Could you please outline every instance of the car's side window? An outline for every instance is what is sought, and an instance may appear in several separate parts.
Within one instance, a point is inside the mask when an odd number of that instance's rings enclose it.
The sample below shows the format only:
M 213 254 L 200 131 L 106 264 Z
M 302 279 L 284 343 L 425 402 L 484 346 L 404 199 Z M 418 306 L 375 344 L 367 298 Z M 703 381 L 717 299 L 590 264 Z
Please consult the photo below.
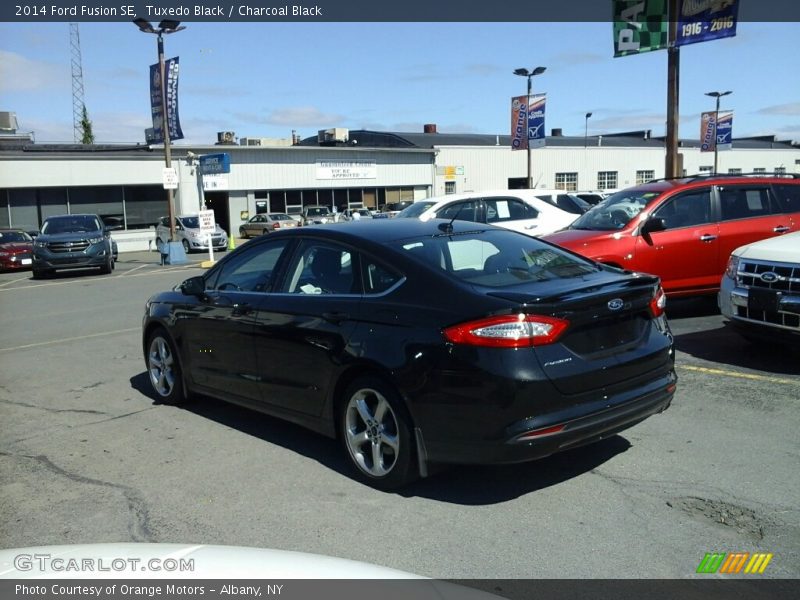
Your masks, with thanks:
M 210 290 L 226 291 L 267 292 L 272 291 L 276 269 L 279 260 L 288 242 L 286 239 L 258 245 L 223 264 L 217 276 L 207 279 L 206 288 Z
M 382 293 L 394 286 L 402 278 L 399 274 L 379 262 L 367 257 L 362 257 L 362 275 L 364 283 L 364 292 L 369 295 Z
M 493 223 L 519 220 L 536 219 L 538 216 L 538 211 L 533 207 L 517 199 L 511 198 L 486 198 L 486 219 L 487 223 Z
M 286 281 L 281 291 L 294 294 L 316 295 L 329 294 L 347 294 L 360 293 L 360 287 L 354 264 L 354 254 L 347 249 L 338 245 L 315 240 L 304 240 L 288 267 Z
M 769 201 L 769 188 L 765 187 L 758 188 L 752 187 L 747 188 L 743 187 L 727 186 L 719 188 L 721 220 L 731 220 L 763 216 L 771 213 Z
M 454 219 L 466 221 L 478 221 L 477 208 L 477 201 L 473 200 L 469 200 L 461 202 L 457 202 L 443 208 L 437 213 L 437 218 L 450 219 Z
M 778 205 L 780 212 L 787 213 L 800 213 L 800 185 L 775 185 L 774 188 Z
M 710 189 L 702 189 L 681 194 L 669 199 L 654 212 L 653 216 L 664 220 L 667 229 L 671 229 L 699 225 L 711 222 L 711 200 Z

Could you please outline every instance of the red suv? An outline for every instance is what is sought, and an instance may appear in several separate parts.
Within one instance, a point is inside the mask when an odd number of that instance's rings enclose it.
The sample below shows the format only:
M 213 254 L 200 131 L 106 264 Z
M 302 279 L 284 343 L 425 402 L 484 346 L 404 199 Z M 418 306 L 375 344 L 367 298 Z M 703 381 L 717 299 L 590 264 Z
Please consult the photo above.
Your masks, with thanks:
M 658 275 L 667 294 L 672 297 L 717 293 L 730 254 L 737 247 L 762 239 L 800 230 L 800 175 L 753 175 L 703 176 L 653 181 L 615 193 L 577 219 L 566 229 L 542 238 L 600 262 L 630 270 Z

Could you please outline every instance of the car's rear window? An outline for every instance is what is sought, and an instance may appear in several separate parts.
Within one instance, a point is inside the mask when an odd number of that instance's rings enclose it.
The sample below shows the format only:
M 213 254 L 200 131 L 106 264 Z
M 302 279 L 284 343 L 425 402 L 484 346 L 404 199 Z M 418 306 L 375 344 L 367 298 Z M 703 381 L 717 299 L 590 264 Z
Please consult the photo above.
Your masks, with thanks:
M 395 242 L 396 247 L 429 267 L 441 269 L 451 276 L 473 284 L 490 287 L 505 287 L 534 282 L 579 277 L 598 270 L 595 263 L 573 255 L 536 239 L 509 231 L 498 230 L 494 231 L 478 231 L 403 240 Z

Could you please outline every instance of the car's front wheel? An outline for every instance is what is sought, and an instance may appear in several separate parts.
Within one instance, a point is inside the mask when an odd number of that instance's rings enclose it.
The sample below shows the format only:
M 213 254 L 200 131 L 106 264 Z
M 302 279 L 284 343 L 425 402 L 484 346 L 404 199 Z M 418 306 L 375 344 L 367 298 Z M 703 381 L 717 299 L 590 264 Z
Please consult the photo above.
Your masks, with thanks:
M 147 344 L 148 351 L 147 358 L 147 366 L 150 383 L 159 400 L 165 404 L 178 404 L 184 401 L 183 385 L 182 381 L 180 363 L 172 342 L 165 331 L 159 327 L 149 336 Z
M 404 485 L 416 479 L 418 475 L 414 460 L 415 455 L 410 418 L 396 391 L 381 379 L 373 377 L 365 377 L 354 381 L 346 390 L 339 417 L 341 436 L 347 455 L 361 480 L 379 489 L 393 489 Z
M 187 255 L 190 251 L 190 246 L 189 242 L 185 239 L 181 241 L 185 252 Z

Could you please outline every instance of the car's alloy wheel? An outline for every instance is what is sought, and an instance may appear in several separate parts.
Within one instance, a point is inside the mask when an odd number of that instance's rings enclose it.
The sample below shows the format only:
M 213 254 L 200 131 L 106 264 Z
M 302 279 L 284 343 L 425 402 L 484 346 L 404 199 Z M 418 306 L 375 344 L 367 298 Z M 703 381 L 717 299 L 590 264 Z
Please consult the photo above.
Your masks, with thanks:
M 147 365 L 149 378 L 153 389 L 164 404 L 177 404 L 184 400 L 183 394 L 180 364 L 172 343 L 163 330 L 158 329 L 150 337 L 148 343 Z
M 341 415 L 341 434 L 348 456 L 362 479 L 375 487 L 390 489 L 403 485 L 416 478 L 416 470 L 413 464 L 414 457 L 410 421 L 405 410 L 393 389 L 378 378 L 363 378 L 354 382 L 345 393 L 345 403 Z

